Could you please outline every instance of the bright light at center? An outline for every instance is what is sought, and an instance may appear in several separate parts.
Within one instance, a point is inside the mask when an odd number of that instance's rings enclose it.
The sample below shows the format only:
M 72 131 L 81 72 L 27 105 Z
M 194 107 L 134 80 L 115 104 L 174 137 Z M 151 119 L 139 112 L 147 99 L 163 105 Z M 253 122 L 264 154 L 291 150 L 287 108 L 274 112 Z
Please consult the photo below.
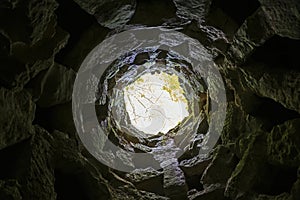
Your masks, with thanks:
M 178 76 L 174 74 L 170 75 L 164 72 L 151 74 L 149 73 L 143 75 L 133 83 L 124 88 L 124 99 L 126 108 L 132 125 L 139 130 L 147 134 L 167 133 L 171 129 L 178 125 L 183 119 L 189 115 L 188 108 L 188 103 L 184 95 L 184 91 L 180 85 Z

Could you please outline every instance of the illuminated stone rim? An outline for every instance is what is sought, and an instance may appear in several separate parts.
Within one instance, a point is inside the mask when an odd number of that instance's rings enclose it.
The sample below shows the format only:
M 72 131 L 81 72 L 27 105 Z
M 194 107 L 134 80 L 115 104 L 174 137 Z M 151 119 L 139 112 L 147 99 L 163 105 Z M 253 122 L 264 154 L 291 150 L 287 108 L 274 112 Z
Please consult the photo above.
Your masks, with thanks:
M 151 67 L 145 69 L 143 65 L 137 67 L 133 70 L 138 70 L 139 72 L 135 78 L 133 82 L 137 80 L 138 78 L 143 76 L 143 75 L 155 72 L 163 72 L 176 75 L 185 84 L 181 86 L 185 93 L 190 92 L 189 94 L 185 94 L 185 97 L 190 105 L 188 105 L 189 117 L 193 117 L 199 114 L 199 107 L 197 101 L 199 101 L 199 96 L 197 96 L 190 83 L 185 77 L 183 77 L 181 73 L 175 70 L 174 66 L 168 63 L 166 65 L 154 63 Z M 128 85 L 130 85 L 132 82 L 124 84 L 120 80 L 120 83 L 115 87 L 119 89 L 114 89 L 114 92 L 112 96 L 114 99 L 118 99 L 117 103 L 114 102 L 108 107 L 113 108 L 112 117 L 117 125 L 119 127 L 128 134 L 132 136 L 137 137 L 148 138 L 154 135 L 148 135 L 136 129 L 131 124 L 127 125 L 130 123 L 129 117 L 126 111 L 125 107 L 125 103 L 123 99 L 123 95 L 122 89 Z M 187 129 L 184 129 L 189 118 L 184 118 L 179 125 L 175 128 L 179 130 L 177 134 L 183 134 L 184 133 L 189 134 Z M 192 127 L 197 125 L 194 121 L 190 121 L 189 123 L 195 123 Z M 126 73 L 131 73 L 127 71 L 124 76 L 126 77 Z M 123 77 L 119 78 L 122 79 Z
M 137 153 L 129 152 L 113 144 L 108 138 L 101 128 L 98 122 L 94 105 L 97 98 L 97 86 L 104 71 L 112 62 L 125 53 L 140 48 L 153 48 L 162 49 L 166 51 L 174 52 L 179 55 L 185 60 L 191 63 L 196 73 L 205 79 L 211 101 L 211 110 L 212 116 L 209 122 L 209 129 L 202 144 L 199 154 L 205 154 L 211 151 L 219 139 L 224 123 L 226 115 L 226 95 L 223 81 L 217 67 L 212 60 L 212 56 L 197 40 L 190 38 L 179 32 L 161 28 L 141 28 L 122 32 L 106 39 L 92 50 L 83 62 L 79 70 L 74 84 L 72 100 L 72 105 L 73 117 L 77 132 L 83 144 L 90 153 L 103 164 L 120 171 L 129 172 L 139 168 L 144 168 L 144 166 L 160 169 L 163 166 L 152 163 L 152 160 L 147 161 L 148 153 Z M 180 146 L 186 147 L 194 137 L 189 135 L 185 138 L 175 136 L 174 140 L 178 142 Z M 133 165 L 133 159 L 140 160 L 144 160 L 143 165 L 139 166 L 137 162 Z M 184 153 L 184 149 L 182 149 L 182 154 L 175 154 L 177 158 Z
M 148 49 L 138 49 L 131 52 L 127 52 L 126 55 L 120 57 L 119 61 L 113 62 L 104 73 L 99 84 L 99 98 L 102 99 L 105 97 L 106 101 L 109 102 L 108 108 L 109 112 L 105 122 L 108 122 L 109 126 L 103 128 L 111 138 L 113 143 L 119 147 L 121 143 L 122 148 L 132 152 L 137 151 L 148 152 L 155 151 L 156 146 L 166 145 L 160 142 L 175 136 L 183 135 L 187 140 L 193 136 L 193 133 L 198 132 L 199 124 L 205 119 L 203 115 L 200 115 L 199 102 L 200 96 L 196 94 L 205 92 L 207 87 L 202 78 L 198 76 L 196 77 L 190 64 L 185 60 L 169 52 L 165 52 L 160 49 L 146 48 Z M 122 90 L 124 86 L 129 85 L 145 74 L 154 72 L 164 72 L 170 74 L 175 74 L 181 82 L 181 86 L 186 90 L 185 96 L 189 101 L 190 105 L 188 105 L 189 111 L 189 116 L 183 119 L 183 121 L 167 133 L 154 135 L 146 135 L 131 125 L 125 106 L 123 99 Z M 135 62 L 135 58 L 142 54 L 147 53 L 148 57 L 143 64 Z M 180 150 L 185 148 L 182 145 L 186 144 L 181 142 Z M 206 133 L 201 130 L 201 134 L 197 134 L 197 137 Z M 103 118 L 98 122 L 103 125 Z M 102 100 L 100 104 L 105 105 L 105 102 Z M 108 88 L 110 88 L 115 92 L 110 92 Z M 119 71 L 123 72 L 118 74 Z

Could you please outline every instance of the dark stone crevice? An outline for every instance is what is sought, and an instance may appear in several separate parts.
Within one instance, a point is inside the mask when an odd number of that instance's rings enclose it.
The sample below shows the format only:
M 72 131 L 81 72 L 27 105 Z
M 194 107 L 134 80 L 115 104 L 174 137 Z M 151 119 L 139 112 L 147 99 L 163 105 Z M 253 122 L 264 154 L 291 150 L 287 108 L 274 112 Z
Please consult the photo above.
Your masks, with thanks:
M 277 102 L 270 98 L 264 97 L 262 97 L 255 95 L 252 100 L 253 102 L 252 106 L 249 106 L 248 110 L 249 114 L 255 117 L 263 122 L 264 126 L 263 128 L 264 128 L 269 131 L 276 125 L 282 124 L 284 122 L 291 119 L 300 118 L 300 114 L 297 112 L 286 108 L 281 104 Z
M 88 159 L 83 159 L 79 165 L 77 157 L 72 157 L 64 158 L 60 156 L 64 154 L 63 152 L 69 151 L 73 153 L 73 152 L 77 150 L 73 150 L 69 147 L 59 147 L 60 151 L 56 156 L 54 167 L 54 188 L 57 195 L 57 199 L 62 200 L 76 199 L 81 200 L 107 199 L 110 199 L 110 196 L 107 185 L 104 181 L 102 175 L 97 171 L 101 168 L 96 168 L 90 163 Z M 71 142 L 69 140 L 70 144 L 68 145 L 72 146 Z M 104 173 L 105 169 L 101 172 Z M 76 153 L 72 154 L 76 156 Z
M 76 131 L 75 130 L 75 126 L 73 121 L 72 110 L 72 105 L 70 101 L 69 103 L 63 104 L 58 105 L 47 108 L 42 108 L 38 106 L 36 108 L 36 113 L 35 118 L 33 122 L 33 124 L 37 124 L 41 126 L 51 133 L 55 130 L 58 130 L 66 133 L 70 135 L 74 135 Z
M 176 8 L 172 0 L 163 0 L 165 1 L 157 0 L 138 0 L 136 10 L 132 18 L 129 22 L 129 24 L 141 24 L 149 26 L 157 26 L 161 25 L 169 19 L 174 18 L 176 18 Z
M 203 186 L 200 181 L 201 180 L 201 176 L 203 175 L 196 175 L 192 176 L 186 176 L 186 181 L 188 188 L 188 190 L 197 189 L 195 190 L 199 191 L 203 190 Z
M 33 122 L 34 125 L 37 125 L 35 124 L 42 126 L 44 128 L 49 132 L 53 132 L 55 129 L 51 127 L 51 125 L 47 123 L 47 122 L 49 115 L 47 113 L 47 109 L 43 108 L 41 108 L 38 106 L 36 106 L 35 117 L 34 121 Z
M 19 61 L 13 56 L 8 56 L 10 57 L 2 58 L 1 57 L 2 64 L 0 70 L 0 84 L 5 87 L 10 89 L 11 88 L 15 86 L 14 81 L 15 83 L 15 74 L 17 73 L 21 73 L 25 68 L 24 63 L 23 63 Z
M 1 162 L 0 167 L 0 179 L 11 179 L 13 178 L 17 179 L 22 178 L 22 177 L 26 172 L 26 168 L 29 164 L 30 148 L 30 142 L 30 138 L 17 143 L 0 150 L 0 158 Z
M 248 17 L 250 16 L 259 8 L 260 4 L 257 0 L 248 0 L 244 1 L 234 0 L 225 1 L 221 0 L 214 0 L 211 5 L 209 14 L 208 15 L 206 20 L 208 24 L 212 25 L 222 30 L 226 33 L 229 38 L 232 38 L 235 33 Z
M 86 191 L 84 190 L 84 186 L 80 179 L 79 179 L 77 174 L 67 173 L 63 172 L 59 170 L 55 170 L 54 173 L 55 179 L 55 183 L 54 187 L 57 194 L 57 200 L 67 200 L 71 199 L 82 200 L 88 200 L 90 199 Z
M 165 194 L 163 186 L 163 178 L 161 177 L 155 177 L 147 180 L 143 181 L 140 182 L 135 184 L 136 188 L 140 190 L 146 191 L 158 194 L 164 196 Z
M 27 8 L 26 7 L 24 1 L 23 3 L 13 10 L 0 8 L 0 25 L 5 31 L 9 36 L 11 38 L 12 42 L 21 41 L 27 43 L 29 42 L 29 37 L 30 27 L 29 27 L 25 25 L 29 23 L 29 21 L 23 9 Z M 5 19 L 10 19 L 8 20 L 3 20 Z
M 77 44 L 81 37 L 84 31 L 89 28 L 92 24 L 97 23 L 97 20 L 92 16 L 85 11 L 76 3 L 72 0 L 58 0 L 59 6 L 56 12 L 57 17 L 58 25 L 70 34 L 70 37 L 68 42 L 65 48 L 62 49 L 56 56 L 55 60 L 61 64 L 65 64 L 64 62 L 64 58 L 74 47 Z
M 242 1 L 238 0 L 230 0 L 226 1 L 218 0 L 213 0 L 212 4 L 211 5 L 211 9 L 218 8 L 219 8 L 222 10 L 236 22 L 239 26 L 250 16 L 259 8 L 260 4 L 258 0 L 246 0 Z
M 297 168 L 291 168 L 283 166 L 277 166 L 269 164 L 267 164 L 261 172 L 261 176 L 257 178 L 256 182 L 254 185 L 253 189 L 256 193 L 270 195 L 278 195 L 282 193 L 289 193 L 291 190 L 294 183 L 297 179 Z
M 261 46 L 256 49 L 252 54 L 248 61 L 249 62 L 263 63 L 271 69 L 269 70 L 273 70 L 278 68 L 286 70 L 292 70 L 299 71 L 299 62 L 298 60 L 299 58 L 300 40 L 296 40 L 285 37 L 275 36 L 272 37 L 272 38 L 267 41 Z

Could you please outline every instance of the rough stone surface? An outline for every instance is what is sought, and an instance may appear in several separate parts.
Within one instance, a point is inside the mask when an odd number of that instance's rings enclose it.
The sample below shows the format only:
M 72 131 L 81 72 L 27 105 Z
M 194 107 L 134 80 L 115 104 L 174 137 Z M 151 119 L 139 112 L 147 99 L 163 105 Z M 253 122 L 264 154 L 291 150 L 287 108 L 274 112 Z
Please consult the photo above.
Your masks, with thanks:
M 10 199 L 21 200 L 22 198 L 21 194 L 20 193 L 20 187 L 19 183 L 15 180 L 9 180 L 5 181 L 1 180 L 0 183 L 0 198 L 3 199 Z
M 226 196 L 232 199 L 238 199 L 244 193 L 246 193 L 251 190 L 256 180 L 260 174 L 259 173 L 261 170 L 262 164 L 266 158 L 266 139 L 263 133 L 257 133 L 252 136 L 249 142 L 248 147 L 244 153 L 243 157 L 239 162 L 232 174 L 230 178 L 228 179 L 225 192 Z
M 129 186 L 123 186 L 125 187 L 120 187 L 113 190 L 112 195 L 113 195 L 112 197 L 113 199 L 128 200 L 126 199 L 133 200 L 137 199 L 146 200 L 170 200 L 170 198 L 162 196 L 160 196 L 156 194 L 139 190 L 136 189 Z
M 33 46 L 28 45 L 22 42 L 16 42 L 11 45 L 12 55 L 3 59 L 3 67 L 1 68 L 1 72 L 0 79 L 6 87 L 10 88 L 13 87 L 21 87 L 21 88 L 40 72 L 52 66 L 54 62 L 54 56 L 60 49 L 64 47 L 69 37 L 67 33 L 58 27 L 57 27 L 54 35 L 49 38 L 41 40 Z
M 6 20 L 1 20 L 1 25 L 3 29 L 9 36 L 13 42 L 24 42 L 28 44 L 35 44 L 46 37 L 49 37 L 49 34 L 54 33 L 48 30 L 55 24 L 55 14 L 54 12 L 58 5 L 58 3 L 54 0 L 45 0 L 41 1 L 37 0 L 30 0 L 25 2 L 19 1 L 12 1 L 5 6 L 1 7 L 1 19 L 10 18 L 10 21 Z
M 273 26 L 271 27 L 275 32 L 275 33 L 281 36 L 285 37 L 289 37 L 295 39 L 299 39 L 300 37 L 299 31 L 300 27 L 299 21 L 300 17 L 298 13 L 300 6 L 300 5 L 299 1 L 295 0 L 286 0 L 288 1 L 278 0 L 273 1 L 267 0 L 258 0 L 260 1 L 262 10 L 266 13 L 267 18 L 265 19 Z
M 276 196 L 264 195 L 260 195 L 254 199 L 261 200 L 287 200 L 291 199 L 289 194 L 288 193 L 284 193 Z
M 222 140 L 228 142 L 228 143 L 237 141 L 236 140 L 236 138 L 240 137 L 241 133 L 239 132 L 244 131 L 245 127 L 245 125 L 244 123 L 240 123 L 241 121 L 245 116 L 246 115 L 241 108 L 237 106 L 234 102 L 229 102 L 227 108 L 227 113 L 226 120 L 224 125 L 222 134 L 221 136 Z
M 210 10 L 208 9 L 211 3 L 211 0 L 203 0 L 199 1 L 191 0 L 186 1 L 180 0 L 174 0 L 174 2 L 177 8 L 177 15 L 180 17 L 197 20 L 198 21 L 202 21 L 208 12 Z
M 151 168 L 145 168 L 147 169 L 136 170 L 126 175 L 126 178 L 138 188 L 138 189 L 147 191 L 152 192 L 158 194 L 164 194 L 163 187 L 163 172 L 155 170 Z
M 300 100 L 299 52 L 300 46 L 300 5 L 298 0 L 247 0 L 243 1 L 201 0 L 164 0 L 103 0 L 1 0 L 0 5 L 0 178 L 0 199 L 30 200 L 34 199 L 108 199 L 181 200 L 185 199 L 218 200 L 300 200 L 300 142 L 299 138 Z M 225 83 L 227 100 L 227 114 L 221 137 L 213 152 L 207 155 L 198 155 L 198 147 L 188 149 L 179 159 L 171 159 L 169 151 L 163 151 L 158 158 L 162 168 L 158 170 L 148 168 L 136 170 L 131 173 L 120 172 L 109 168 L 98 161 L 87 151 L 76 134 L 72 113 L 72 88 L 76 73 L 87 54 L 99 43 L 107 37 L 122 31 L 147 26 L 159 26 L 179 31 L 197 40 L 205 46 L 212 55 Z M 136 63 L 144 63 L 148 55 L 137 58 Z M 120 160 L 129 161 L 125 154 L 118 154 Z M 208 124 L 203 124 L 203 130 L 208 130 Z M 218 91 L 213 90 L 209 93 L 217 95 Z M 209 117 L 216 117 L 213 113 L 209 113 Z M 143 163 L 142 159 L 133 162 Z
M 102 1 L 100 2 L 96 0 L 88 1 L 90 0 L 73 0 L 77 3 L 85 10 L 90 14 L 95 16 L 95 17 L 100 24 L 111 29 L 120 27 L 125 25 L 131 18 L 134 13 L 134 11 L 136 4 L 135 0 L 123 0 L 119 1 L 115 0 L 111 1 Z
M 50 34 L 46 32 L 49 25 L 51 25 L 51 21 L 55 18 L 55 16 L 54 12 L 58 5 L 58 3 L 54 0 L 42 0 L 44 1 L 36 0 L 30 0 L 28 3 L 28 9 L 27 13 L 26 13 L 29 19 L 32 30 L 31 36 L 32 43 L 34 43 L 42 39 L 45 35 Z
M 77 195 L 79 198 L 88 199 L 101 199 L 99 198 L 110 199 L 111 195 L 109 192 L 109 186 L 103 176 L 108 173 L 108 169 L 98 164 L 94 164 L 93 161 L 89 160 L 85 157 L 84 157 L 80 151 L 80 147 L 76 140 L 68 137 L 69 136 L 56 130 L 53 134 L 56 141 L 53 147 L 54 147 L 56 155 L 53 157 L 54 161 L 55 177 L 58 181 L 56 183 L 56 189 L 58 197 L 63 198 L 76 198 Z M 78 188 L 79 191 L 69 190 L 65 184 L 70 184 Z M 69 178 L 69 181 L 64 179 Z M 73 179 L 70 177 L 76 177 Z M 73 180 L 76 183 L 72 183 Z
M 298 179 L 294 184 L 291 190 L 291 192 L 292 200 L 296 200 L 300 195 L 300 180 L 298 176 Z
M 179 164 L 179 165 L 182 170 L 185 174 L 187 176 L 189 176 L 202 175 L 202 174 L 211 161 L 211 159 L 210 157 L 206 157 L 202 158 L 200 156 L 196 156 L 190 159 L 184 160 L 182 160 Z
M 285 72 L 284 70 L 276 69 L 268 71 L 265 66 L 257 65 L 251 69 L 247 68 L 242 70 L 244 77 L 246 85 L 258 95 L 271 98 L 285 106 L 286 108 L 300 112 L 300 108 L 299 101 L 300 95 L 299 91 L 300 85 L 300 73 L 295 71 L 289 71 Z
M 256 47 L 260 46 L 268 40 L 271 36 L 276 35 L 296 39 L 300 39 L 299 28 L 299 16 L 297 13 L 299 9 L 299 2 L 292 0 L 288 1 L 278 0 L 275 1 L 261 0 L 261 7 L 251 16 L 246 20 L 240 28 L 235 35 L 233 42 L 230 48 L 229 54 L 233 57 L 235 63 L 244 62 L 253 51 Z M 259 32 L 255 31 L 255 30 L 259 29 Z
M 56 199 L 56 194 L 54 190 L 54 183 L 55 179 L 53 176 L 53 168 L 51 167 L 52 163 L 51 161 L 53 150 L 51 146 L 52 138 L 49 133 L 42 128 L 35 126 L 35 135 L 29 140 L 30 149 L 25 159 L 27 160 L 27 165 L 25 168 L 23 174 L 21 174 L 20 181 L 23 186 L 22 190 L 23 198 L 26 199 Z M 42 192 L 35 192 L 40 191 Z
M 270 134 L 269 134 L 267 139 L 268 141 L 268 159 L 272 162 L 278 164 L 297 167 L 298 166 L 300 166 L 300 143 L 299 139 L 300 123 L 300 119 L 294 119 L 296 120 L 292 120 L 288 121 L 281 125 L 274 127 Z
M 60 61 L 57 61 L 69 68 L 71 68 L 75 71 L 79 71 L 78 70 L 81 64 L 90 51 L 100 42 L 106 37 L 109 31 L 107 28 L 102 27 L 97 24 L 93 24 L 93 25 L 83 32 L 78 42 L 73 46 L 71 46 L 69 51 L 68 51 L 63 55 L 61 55 Z
M 237 164 L 237 159 L 233 152 L 227 147 L 223 146 L 219 146 L 219 147 L 216 152 L 216 154 L 211 162 L 204 172 L 202 178 L 201 177 L 201 182 L 206 185 L 217 183 L 224 185 L 222 186 L 226 185 L 227 180 L 229 179 L 234 169 Z
M 58 64 L 55 64 L 51 67 L 50 67 L 43 79 L 41 85 L 42 83 L 41 88 L 42 92 L 37 103 L 38 106 L 43 107 L 50 107 L 58 104 L 62 104 L 70 101 L 72 97 L 73 85 L 76 75 L 74 71 L 63 66 Z
M 184 174 L 182 170 L 178 167 L 178 163 L 174 162 L 173 162 L 164 168 L 164 187 L 166 195 L 172 199 L 186 199 L 187 197 L 187 186 L 185 180 Z
M 33 133 L 32 123 L 35 115 L 35 105 L 32 101 L 29 93 L 25 91 L 12 91 L 2 88 L 0 90 L 0 112 L 2 113 L 0 117 L 1 122 L 0 131 L 1 135 L 0 144 L 0 149 L 1 149 L 19 142 L 25 139 L 30 137 Z
M 219 184 L 212 184 L 205 188 L 204 189 L 203 191 L 195 193 L 195 194 L 189 196 L 188 199 L 193 200 L 214 200 L 216 199 L 221 200 L 225 200 L 226 198 L 224 196 L 224 187 L 223 187 Z

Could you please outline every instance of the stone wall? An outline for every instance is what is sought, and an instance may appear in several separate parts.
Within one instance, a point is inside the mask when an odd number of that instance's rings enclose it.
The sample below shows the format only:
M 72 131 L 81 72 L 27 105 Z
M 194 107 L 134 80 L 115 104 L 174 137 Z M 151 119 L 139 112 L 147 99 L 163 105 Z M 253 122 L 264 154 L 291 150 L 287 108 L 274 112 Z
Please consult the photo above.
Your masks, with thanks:
M 300 200 L 300 68 L 298 59 L 300 46 L 300 3 L 296 0 L 227 0 L 187 0 L 115 0 L 111 1 L 81 0 L 1 0 L 0 5 L 0 177 L 0 199 L 23 199 L 27 200 L 38 199 L 167 199 L 220 200 L 224 199 L 241 200 Z M 205 157 L 193 156 L 192 152 L 174 163 L 162 171 L 148 169 L 128 174 L 111 169 L 101 164 L 86 151 L 76 134 L 72 114 L 72 89 L 77 71 L 86 55 L 99 43 L 107 37 L 124 30 L 142 26 L 158 26 L 173 28 L 199 41 L 212 53 L 225 82 L 228 102 L 226 119 L 221 138 L 212 155 Z

